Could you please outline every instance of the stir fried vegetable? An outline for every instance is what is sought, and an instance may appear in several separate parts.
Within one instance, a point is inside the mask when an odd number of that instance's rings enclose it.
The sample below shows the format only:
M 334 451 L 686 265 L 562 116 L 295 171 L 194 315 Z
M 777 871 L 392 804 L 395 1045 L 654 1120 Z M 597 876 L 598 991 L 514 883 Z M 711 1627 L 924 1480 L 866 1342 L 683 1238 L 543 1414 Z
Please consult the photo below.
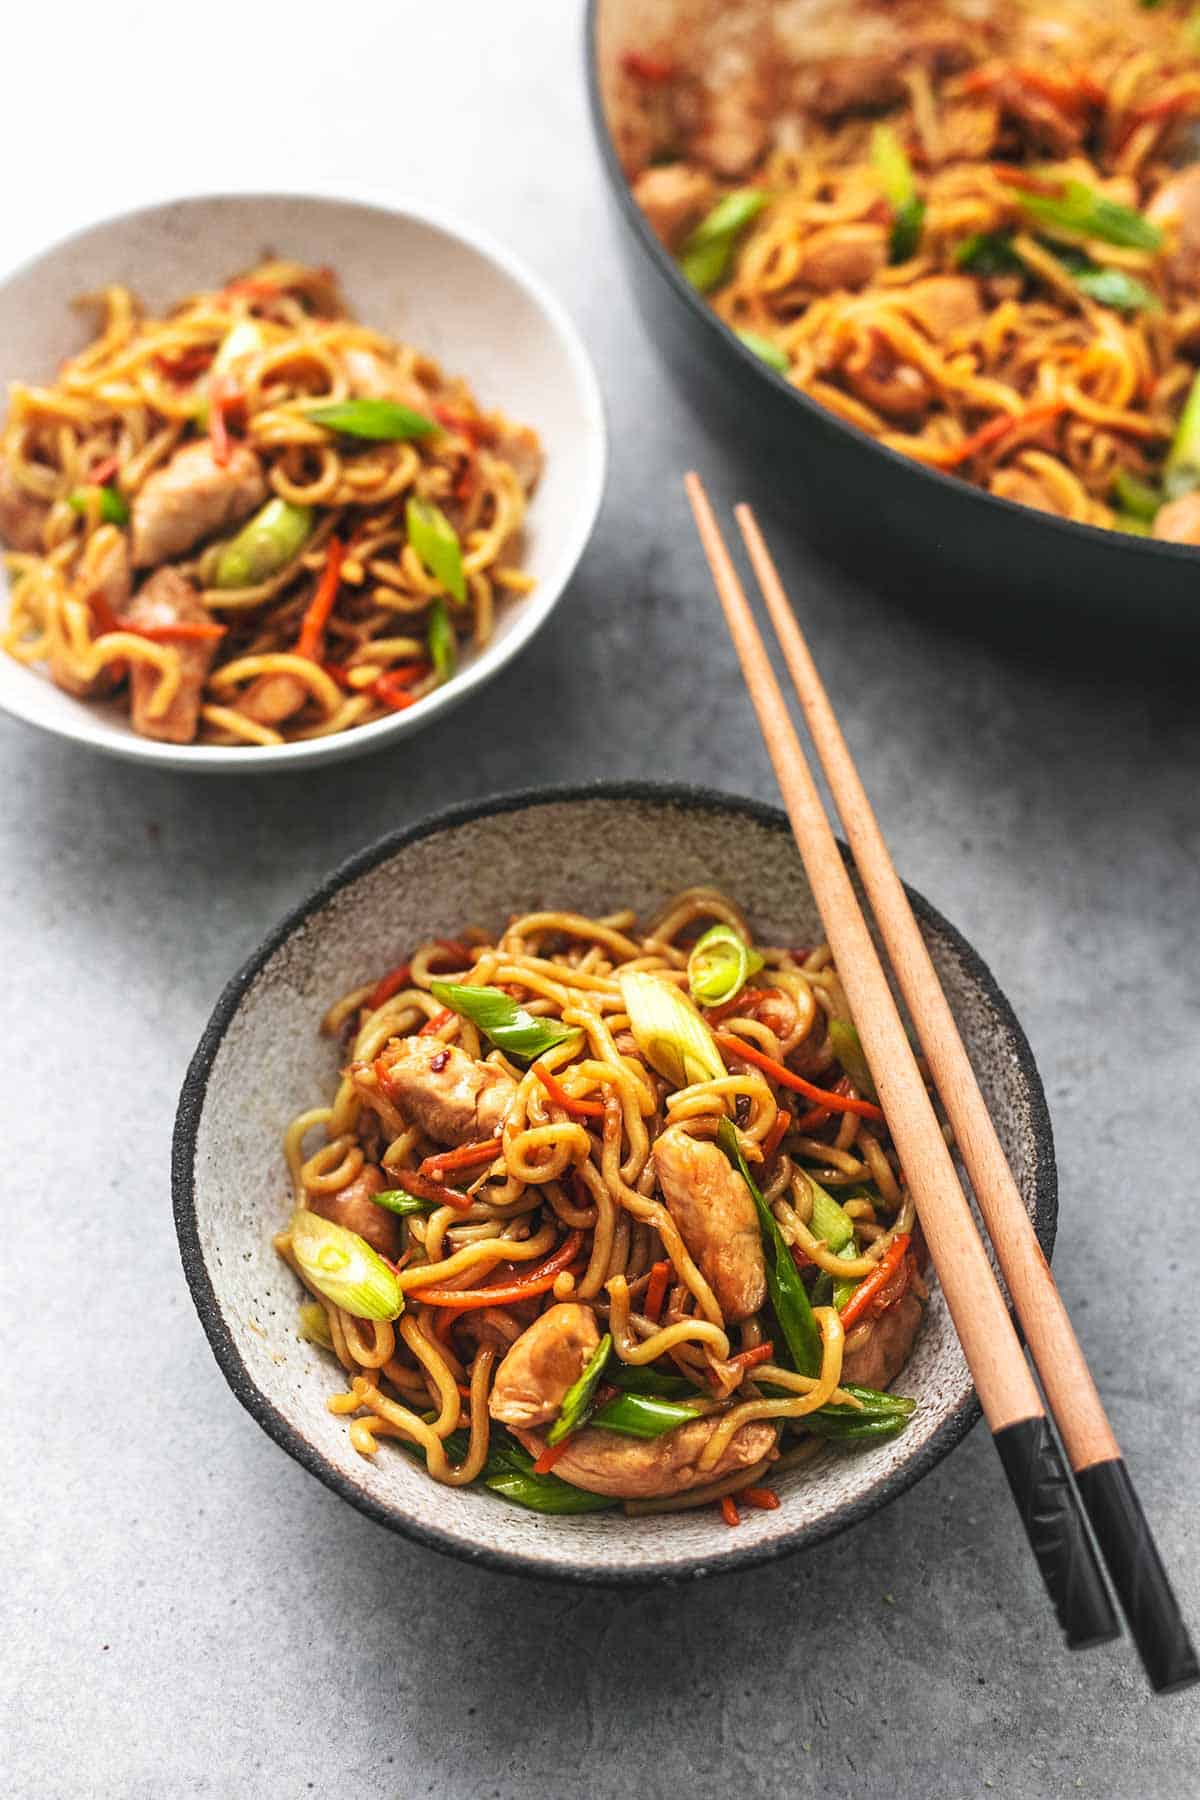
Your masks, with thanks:
M 741 189 L 726 195 L 696 228 L 685 242 L 679 258 L 679 266 L 686 279 L 701 292 L 708 292 L 724 279 L 731 265 L 738 237 L 766 206 L 769 196 L 761 189 Z
M 1196 375 L 1188 395 L 1166 462 L 1164 478 L 1164 491 L 1168 499 L 1176 498 L 1200 485 L 1200 374 Z
M 844 1390 L 861 1403 L 859 1409 L 836 1405 L 828 1405 L 805 1417 L 806 1428 L 818 1436 L 836 1442 L 868 1442 L 884 1440 L 896 1436 L 905 1428 L 916 1408 L 916 1400 L 850 1384 Z
M 911 1239 L 908 1233 L 900 1233 L 892 1241 L 880 1259 L 875 1271 L 856 1283 L 853 1295 L 841 1310 L 842 1325 L 847 1330 L 865 1316 L 871 1305 L 896 1272 L 909 1248 Z
M 567 1391 L 562 1401 L 558 1417 L 547 1432 L 547 1444 L 553 1446 L 566 1439 L 584 1424 L 592 1410 L 595 1393 L 613 1346 L 611 1334 L 605 1333 L 578 1378 Z
M 1023 272 L 1024 265 L 1012 246 L 1012 235 L 1009 231 L 988 233 L 975 233 L 962 240 L 954 252 L 954 262 L 958 268 L 981 277 Z
M 358 398 L 309 406 L 304 413 L 310 421 L 340 435 L 371 441 L 404 441 L 427 436 L 439 430 L 437 421 L 403 405 L 383 399 Z
M 774 1216 L 754 1181 L 740 1148 L 732 1121 L 725 1118 L 718 1128 L 717 1140 L 731 1164 L 742 1175 L 754 1202 L 764 1242 L 768 1293 L 793 1367 L 799 1373 L 815 1377 L 819 1372 L 822 1358 L 821 1339 L 806 1289 Z
M 326 1349 L 333 1349 L 333 1343 L 325 1308 L 318 1302 L 310 1301 L 300 1304 L 298 1315 L 298 1332 L 301 1338 Z
M 529 1061 L 578 1034 L 574 1028 L 532 1014 L 498 989 L 435 980 L 430 983 L 432 993 L 444 1007 L 474 1023 L 499 1049 L 521 1061 Z
M 395 1188 L 375 1193 L 370 1196 L 373 1203 L 399 1216 L 403 1217 L 425 1214 L 433 1210 L 438 1203 L 430 1199 L 419 1197 L 399 1188 Z
M 1063 182 L 1058 193 L 1037 191 L 1022 173 L 998 164 L 997 172 L 1003 180 L 1013 185 L 1015 200 L 1026 214 L 1051 232 L 1056 229 L 1129 248 L 1157 251 L 1162 247 L 1162 233 L 1158 226 L 1141 214 L 1109 198 L 1086 184 L 1074 179 Z
M 779 372 L 786 373 L 790 367 L 790 359 L 786 351 L 765 336 L 750 330 L 742 329 L 735 334 L 745 347 L 761 360 Z
M 667 1399 L 675 1399 L 696 1393 L 695 1387 L 683 1377 L 663 1372 L 652 1366 L 627 1364 L 615 1361 L 610 1363 L 606 1376 L 607 1383 L 627 1393 L 654 1396 Z
M 544 1514 L 578 1514 L 611 1509 L 615 1503 L 612 1498 L 579 1489 L 552 1475 L 535 1473 L 534 1460 L 504 1432 L 493 1437 L 480 1478 L 485 1488 L 506 1500 Z M 447 1456 L 457 1465 L 464 1461 L 469 1449 L 469 1431 L 460 1428 L 450 1433 L 443 1441 Z M 425 1455 L 418 1444 L 404 1442 L 401 1446 L 422 1461 Z
M 894 130 L 881 123 L 872 130 L 871 155 L 893 215 L 890 239 L 890 257 L 896 263 L 907 261 L 914 255 L 918 246 L 925 212 L 924 203 L 918 195 L 912 165 Z
M 315 515 L 311 507 L 294 505 L 276 496 L 268 501 L 221 551 L 217 558 L 213 577 L 214 585 L 222 590 L 253 587 L 281 570 L 298 555 L 314 528 Z
M 1148 524 L 1152 523 L 1162 502 L 1159 492 L 1125 469 L 1119 469 L 1113 479 L 1112 496 L 1120 510 L 1134 520 Z
M 737 994 L 751 975 L 763 969 L 763 959 L 732 926 L 721 922 L 704 932 L 692 948 L 687 967 L 689 990 L 697 1006 L 723 1005 Z
M 406 519 L 410 544 L 423 565 L 457 602 L 464 603 L 467 597 L 465 576 L 460 543 L 452 525 L 440 508 L 425 499 L 414 497 L 407 502 Z
M 297 1208 L 290 1225 L 292 1251 L 304 1276 L 324 1297 L 355 1318 L 392 1320 L 404 1311 L 404 1295 L 390 1266 L 357 1234 L 304 1208 Z
M 654 975 L 636 971 L 619 975 L 619 984 L 633 1035 L 643 1056 L 660 1075 L 680 1088 L 697 1082 L 720 1079 L 727 1074 L 711 1030 L 692 1004 L 676 987 Z
M 828 1025 L 829 1038 L 838 1061 L 855 1088 L 870 1101 L 878 1103 L 878 1095 L 856 1027 L 849 1020 L 833 1018 Z
M 431 605 L 427 627 L 427 638 L 430 660 L 440 684 L 449 681 L 455 673 L 457 663 L 457 648 L 456 639 L 445 602 L 436 598 Z
M 87 512 L 92 494 L 99 491 L 99 515 L 101 522 L 122 526 L 128 523 L 130 515 L 129 507 L 124 497 L 116 487 L 106 484 L 99 487 L 83 487 L 73 490 L 68 497 L 68 503 L 75 512 L 82 514 Z
M 698 1407 L 642 1393 L 622 1392 L 592 1413 L 589 1423 L 594 1427 L 644 1439 L 656 1438 L 700 1416 Z

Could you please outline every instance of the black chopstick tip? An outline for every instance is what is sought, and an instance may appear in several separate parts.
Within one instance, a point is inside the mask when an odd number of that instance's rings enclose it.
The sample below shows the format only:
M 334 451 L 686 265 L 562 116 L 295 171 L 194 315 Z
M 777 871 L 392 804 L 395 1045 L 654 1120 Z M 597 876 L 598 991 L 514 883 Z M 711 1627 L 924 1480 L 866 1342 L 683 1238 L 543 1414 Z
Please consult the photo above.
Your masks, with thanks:
M 1200 1662 L 1123 1458 L 1118 1457 L 1091 1465 L 1076 1476 L 1079 1490 L 1153 1690 L 1162 1695 L 1180 1692 L 1200 1682 Z
M 994 1440 L 1044 1583 L 1053 1603 L 1068 1648 L 1082 1650 L 1116 1640 L 1122 1633 L 1075 1492 L 1046 1416 L 1037 1415 L 996 1430 Z

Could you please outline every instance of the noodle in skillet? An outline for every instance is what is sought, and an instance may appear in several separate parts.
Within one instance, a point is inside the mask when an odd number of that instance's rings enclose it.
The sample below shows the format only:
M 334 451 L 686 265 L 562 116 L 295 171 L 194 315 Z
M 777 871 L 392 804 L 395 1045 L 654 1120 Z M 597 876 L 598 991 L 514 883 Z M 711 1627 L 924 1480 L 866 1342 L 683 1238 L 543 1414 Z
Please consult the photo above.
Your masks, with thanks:
M 1091 5 L 1091 0 L 855 0 L 796 8 L 761 0 L 719 10 L 695 0 L 674 10 L 695 27 L 621 58 L 608 104 L 635 198 L 685 274 L 746 344 L 813 399 L 890 448 L 1012 500 L 1080 522 L 1200 545 L 1200 166 L 1189 166 L 1200 109 L 1200 36 L 1192 3 Z
M 779 1503 L 759 1481 L 768 1468 L 833 1442 L 872 1442 L 903 1430 L 914 1403 L 884 1392 L 908 1358 L 926 1297 L 915 1217 L 827 949 L 757 947 L 737 906 L 712 889 L 681 893 L 644 932 L 628 910 L 596 919 L 556 910 L 514 919 L 496 941 L 478 929 L 418 946 L 405 963 L 337 1000 L 321 1027 L 344 1044 L 343 1073 L 331 1103 L 300 1114 L 284 1139 L 296 1210 L 275 1244 L 309 1290 L 301 1330 L 335 1355 L 348 1382 L 328 1403 L 365 1456 L 391 1436 L 422 1458 L 432 1479 L 459 1486 L 479 1481 L 505 1498 L 548 1512 L 581 1512 L 621 1502 L 636 1512 L 718 1503 L 736 1524 L 735 1494 L 764 1507 Z
M 44 388 L 14 384 L 0 444 L 0 538 L 8 544 L 12 599 L 4 645 L 19 661 L 46 665 L 57 684 L 83 698 L 107 697 L 128 681 L 132 724 L 138 733 L 177 742 L 268 745 L 338 733 L 407 707 L 455 673 L 460 642 L 487 643 L 498 603 L 533 586 L 518 564 L 525 506 L 542 464 L 535 433 L 479 409 L 469 388 L 420 352 L 357 323 L 346 311 L 333 271 L 275 260 L 215 291 L 191 297 L 162 319 L 145 318 L 129 289 L 113 286 L 91 300 L 102 316 L 99 335 Z

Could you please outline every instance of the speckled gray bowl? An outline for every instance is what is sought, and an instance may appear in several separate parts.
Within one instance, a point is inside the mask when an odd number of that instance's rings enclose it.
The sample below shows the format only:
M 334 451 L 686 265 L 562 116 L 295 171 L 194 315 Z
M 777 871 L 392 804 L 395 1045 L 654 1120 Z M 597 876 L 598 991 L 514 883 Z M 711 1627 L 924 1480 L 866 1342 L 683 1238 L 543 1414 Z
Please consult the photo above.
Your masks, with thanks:
M 820 934 L 812 898 L 782 812 L 694 789 L 641 785 L 523 794 L 455 811 L 387 838 L 353 859 L 277 927 L 224 991 L 196 1052 L 181 1094 L 173 1152 L 174 1205 L 184 1267 L 205 1331 L 234 1393 L 277 1442 L 323 1481 L 374 1519 L 422 1543 L 482 1564 L 525 1573 L 612 1584 L 687 1578 L 749 1565 L 819 1542 L 877 1509 L 923 1475 L 960 1440 L 978 1414 L 971 1381 L 942 1298 L 937 1289 L 901 1387 L 920 1401 L 913 1423 L 899 1439 L 861 1452 L 832 1451 L 780 1479 L 781 1509 L 747 1513 L 734 1533 L 710 1509 L 631 1521 L 619 1513 L 567 1518 L 535 1516 L 486 1493 L 437 1487 L 409 1458 L 385 1443 L 374 1462 L 360 1458 L 324 1402 L 340 1383 L 330 1360 L 295 1334 L 299 1287 L 270 1244 L 290 1210 L 281 1136 L 291 1117 L 331 1092 L 338 1055 L 315 1027 L 329 1000 L 393 963 L 411 942 L 477 922 L 496 928 L 512 912 L 559 905 L 593 913 L 633 903 L 644 916 L 677 888 L 713 882 L 737 898 L 769 941 L 809 941 Z M 1052 1138 L 1042 1087 L 1026 1038 L 984 964 L 952 927 L 914 893 L 914 904 L 1044 1249 L 1052 1247 L 1057 1207 Z

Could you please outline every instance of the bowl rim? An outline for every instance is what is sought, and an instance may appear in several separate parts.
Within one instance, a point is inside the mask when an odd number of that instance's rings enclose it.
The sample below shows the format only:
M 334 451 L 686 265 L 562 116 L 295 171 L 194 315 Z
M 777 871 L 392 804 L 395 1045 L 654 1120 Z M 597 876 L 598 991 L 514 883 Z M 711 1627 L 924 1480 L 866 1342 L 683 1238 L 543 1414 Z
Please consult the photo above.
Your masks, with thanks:
M 788 818 L 778 807 L 704 786 L 635 780 L 535 787 L 454 806 L 388 833 L 348 858 L 274 926 L 226 984 L 205 1027 L 182 1084 L 172 1142 L 171 1173 L 174 1220 L 184 1275 L 211 1349 L 234 1395 L 274 1441 L 326 1486 L 370 1518 L 422 1546 L 501 1572 L 599 1586 L 640 1587 L 744 1570 L 827 1540 L 873 1513 L 911 1487 L 955 1447 L 981 1414 L 973 1386 L 918 1453 L 864 1494 L 844 1504 L 819 1523 L 804 1523 L 762 1544 L 733 1547 L 715 1562 L 677 1559 L 625 1568 L 619 1562 L 582 1568 L 562 1557 L 541 1558 L 491 1547 L 482 1537 L 474 1543 L 385 1505 L 347 1479 L 261 1391 L 244 1362 L 217 1297 L 200 1242 L 195 1190 L 195 1154 L 210 1074 L 227 1031 L 253 981 L 282 944 L 348 886 L 392 856 L 424 840 L 482 819 L 532 808 L 602 800 L 728 814 L 790 836 Z M 1025 1091 L 1035 1149 L 1035 1229 L 1045 1256 L 1052 1256 L 1058 1217 L 1057 1178 L 1051 1122 L 1043 1086 L 1029 1043 L 1011 1005 L 978 952 L 919 892 L 905 887 L 920 922 L 931 925 L 960 958 L 967 973 L 1011 1040 Z
M 603 166 L 619 210 L 646 258 L 664 284 L 702 325 L 718 356 L 733 357 L 743 372 L 786 398 L 816 425 L 858 442 L 884 460 L 964 502 L 1023 519 L 1030 528 L 1095 544 L 1103 541 L 1109 553 L 1124 553 L 1195 566 L 1196 548 L 1074 521 L 1004 498 L 896 451 L 816 402 L 752 352 L 726 327 L 702 296 L 685 278 L 651 229 L 634 199 L 615 147 L 604 104 L 596 44 L 599 13 L 608 0 L 587 0 L 584 17 L 586 82 L 593 129 Z
M 602 390 L 582 334 L 549 286 L 520 258 L 485 232 L 438 207 L 385 194 L 367 184 L 357 187 L 340 183 L 299 188 L 205 190 L 155 197 L 92 219 L 0 270 L 0 292 L 16 280 L 36 273 L 41 264 L 97 232 L 147 215 L 196 206 L 289 202 L 360 208 L 429 228 L 462 246 L 508 278 L 527 297 L 561 347 L 575 383 L 587 425 L 577 440 L 591 449 L 573 489 L 573 524 L 558 555 L 565 573 L 524 599 L 507 638 L 492 643 L 443 687 L 433 691 L 413 707 L 334 736 L 247 750 L 233 746 L 176 745 L 114 731 L 106 718 L 95 716 L 80 699 L 65 722 L 42 717 L 34 699 L 24 706 L 20 692 L 0 698 L 0 711 L 49 735 L 129 762 L 200 774 L 267 774 L 314 767 L 367 753 L 416 732 L 448 713 L 523 652 L 565 596 L 592 536 L 605 493 L 609 462 L 608 428 Z

